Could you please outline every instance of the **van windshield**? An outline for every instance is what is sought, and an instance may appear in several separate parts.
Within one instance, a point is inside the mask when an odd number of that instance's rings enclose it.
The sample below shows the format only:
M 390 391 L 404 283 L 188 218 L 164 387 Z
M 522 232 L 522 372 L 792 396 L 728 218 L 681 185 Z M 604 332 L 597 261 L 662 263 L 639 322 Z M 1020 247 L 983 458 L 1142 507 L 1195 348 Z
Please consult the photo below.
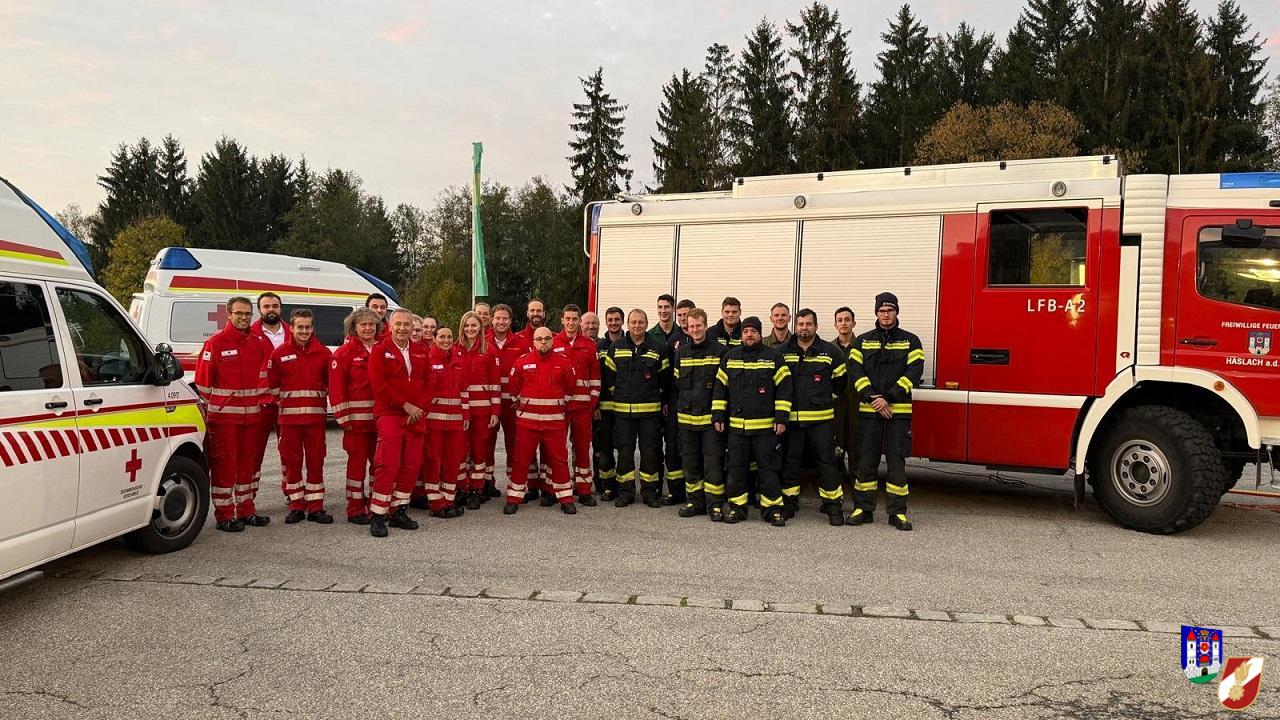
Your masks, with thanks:
M 1208 226 L 1199 232 L 1197 280 L 1197 290 L 1203 297 L 1235 304 L 1280 310 L 1280 227 L 1264 227 L 1264 235 L 1257 247 L 1241 247 L 1222 242 L 1222 226 Z

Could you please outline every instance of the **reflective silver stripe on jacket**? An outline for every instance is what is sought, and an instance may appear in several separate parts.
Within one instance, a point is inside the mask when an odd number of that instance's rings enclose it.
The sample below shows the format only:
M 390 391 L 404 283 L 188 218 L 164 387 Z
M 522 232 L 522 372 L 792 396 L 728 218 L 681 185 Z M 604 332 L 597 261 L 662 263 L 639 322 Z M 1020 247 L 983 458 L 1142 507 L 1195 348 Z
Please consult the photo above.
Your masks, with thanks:
M 563 404 L 563 400 L 557 398 L 553 399 L 537 398 L 530 398 L 520 397 L 519 402 L 524 405 L 543 406 L 558 406 Z
M 535 420 L 544 420 L 548 421 L 555 420 L 565 420 L 565 413 L 544 414 L 540 414 L 532 412 L 528 412 L 521 410 L 517 410 L 516 417 Z
M 325 408 L 314 406 L 306 406 L 304 407 L 282 407 L 280 410 L 280 415 L 322 414 L 325 414 Z
M 279 395 L 281 399 L 307 398 L 324 398 L 328 394 L 323 390 L 294 390 L 290 391 L 280 391 Z

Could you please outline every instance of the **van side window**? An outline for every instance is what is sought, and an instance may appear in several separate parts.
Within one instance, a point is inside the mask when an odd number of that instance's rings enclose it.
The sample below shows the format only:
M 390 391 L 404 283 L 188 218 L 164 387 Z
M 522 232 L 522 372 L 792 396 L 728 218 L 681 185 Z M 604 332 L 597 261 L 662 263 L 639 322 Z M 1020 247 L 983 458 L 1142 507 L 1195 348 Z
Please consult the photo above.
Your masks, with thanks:
M 64 313 L 77 357 L 81 380 L 85 386 L 129 384 L 141 383 L 145 378 L 147 366 L 145 346 L 126 318 L 101 296 L 81 290 L 59 287 L 56 293 Z
M 172 303 L 169 330 L 169 341 L 180 343 L 202 343 L 222 329 L 227 322 L 227 312 L 224 302 L 207 301 L 176 301 Z
M 1222 240 L 1223 227 L 1214 225 L 1202 228 L 1198 235 L 1197 290 L 1204 297 L 1231 303 L 1265 308 L 1280 309 L 1280 227 L 1256 227 L 1263 234 L 1259 241 Z
M 990 213 L 988 286 L 1083 286 L 1085 282 L 1085 262 L 1087 242 L 1087 208 L 1067 208 L 1063 209 L 1023 209 L 994 211 Z
M 62 388 L 64 381 L 55 340 L 55 335 L 41 285 L 0 281 L 0 392 Z

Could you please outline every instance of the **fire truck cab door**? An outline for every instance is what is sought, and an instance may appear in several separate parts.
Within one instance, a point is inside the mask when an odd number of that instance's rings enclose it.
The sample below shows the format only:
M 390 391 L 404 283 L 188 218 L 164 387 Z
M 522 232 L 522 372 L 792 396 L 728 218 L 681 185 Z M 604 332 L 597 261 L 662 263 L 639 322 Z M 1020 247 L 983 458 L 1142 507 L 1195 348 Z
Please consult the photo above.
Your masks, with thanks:
M 969 350 L 968 461 L 993 465 L 1066 468 L 1069 460 L 1070 439 L 1079 408 L 1094 388 L 1096 371 L 1099 264 L 1102 229 L 1102 199 L 978 205 L 976 226 L 973 311 Z

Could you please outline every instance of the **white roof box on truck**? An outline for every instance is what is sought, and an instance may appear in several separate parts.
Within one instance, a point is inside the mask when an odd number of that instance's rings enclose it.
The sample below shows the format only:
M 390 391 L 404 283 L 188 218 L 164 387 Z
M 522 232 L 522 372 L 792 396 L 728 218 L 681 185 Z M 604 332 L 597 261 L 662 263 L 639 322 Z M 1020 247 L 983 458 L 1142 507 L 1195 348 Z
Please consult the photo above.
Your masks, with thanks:
M 92 266 L 85 246 L 37 204 L 6 180 L 0 177 L 0 270 L 28 275 L 92 281 Z
M 296 301 L 306 298 L 324 299 L 362 305 L 369 294 L 379 291 L 393 303 L 399 302 L 397 295 L 390 285 L 370 274 L 340 263 L 281 255 L 210 249 L 171 247 L 158 251 L 145 278 L 143 292 L 176 296 L 254 296 L 269 291 Z

